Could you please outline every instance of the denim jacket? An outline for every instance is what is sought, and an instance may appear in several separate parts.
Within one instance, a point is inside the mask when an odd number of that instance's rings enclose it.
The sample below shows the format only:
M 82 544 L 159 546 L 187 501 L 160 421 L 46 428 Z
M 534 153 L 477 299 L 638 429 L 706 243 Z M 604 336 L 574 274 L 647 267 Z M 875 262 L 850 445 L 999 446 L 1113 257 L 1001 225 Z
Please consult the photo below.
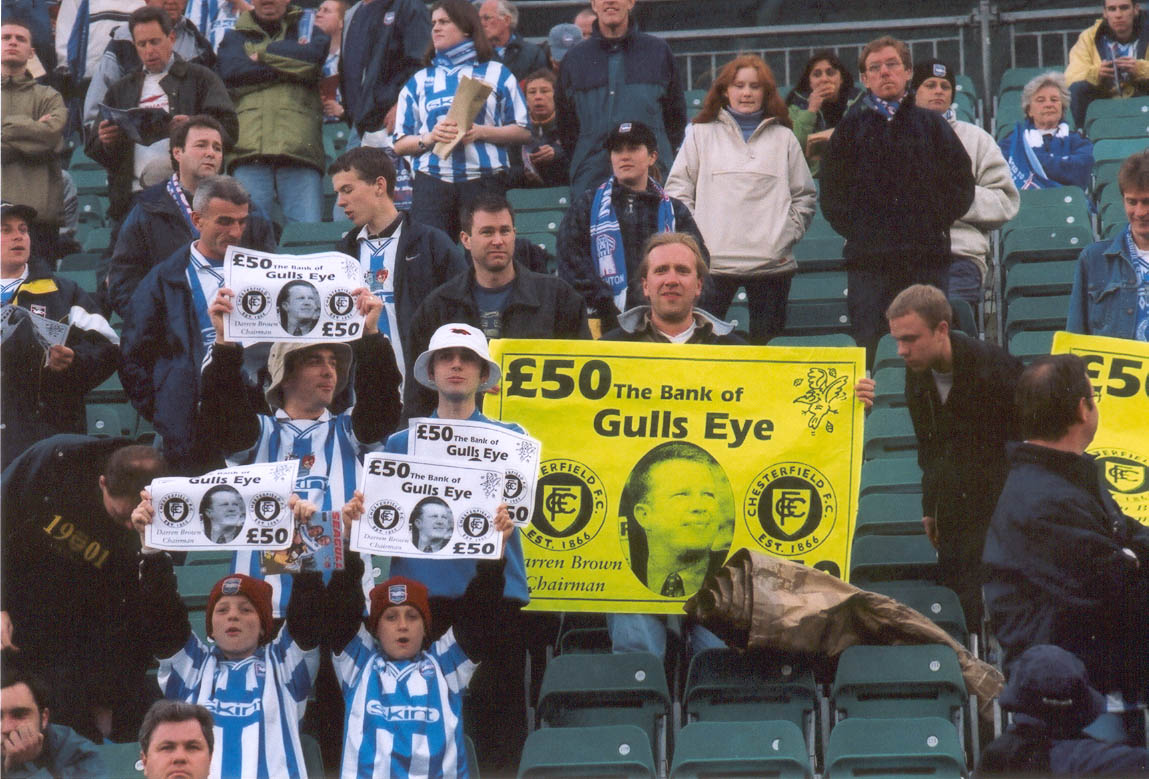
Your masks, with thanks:
M 1084 249 L 1079 257 L 1069 307 L 1066 330 L 1076 333 L 1126 338 L 1134 338 L 1137 313 L 1138 278 L 1135 265 L 1126 248 L 1125 232 L 1112 240 L 1094 243 Z

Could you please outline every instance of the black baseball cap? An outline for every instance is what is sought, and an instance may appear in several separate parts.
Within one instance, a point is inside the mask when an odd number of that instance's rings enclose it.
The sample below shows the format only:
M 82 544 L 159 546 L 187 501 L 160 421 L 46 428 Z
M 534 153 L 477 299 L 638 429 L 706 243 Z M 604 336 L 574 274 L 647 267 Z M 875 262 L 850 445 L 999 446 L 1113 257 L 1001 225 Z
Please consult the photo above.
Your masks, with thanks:
M 10 215 L 17 216 L 23 219 L 27 222 L 31 222 L 36 219 L 37 213 L 35 209 L 29 206 L 12 203 L 5 201 L 0 204 L 0 218 L 6 217 Z
M 635 146 L 639 145 L 647 147 L 651 151 L 657 151 L 657 140 L 651 128 L 640 122 L 628 122 L 621 123 L 611 131 L 604 144 L 605 150 L 614 151 L 625 146 Z

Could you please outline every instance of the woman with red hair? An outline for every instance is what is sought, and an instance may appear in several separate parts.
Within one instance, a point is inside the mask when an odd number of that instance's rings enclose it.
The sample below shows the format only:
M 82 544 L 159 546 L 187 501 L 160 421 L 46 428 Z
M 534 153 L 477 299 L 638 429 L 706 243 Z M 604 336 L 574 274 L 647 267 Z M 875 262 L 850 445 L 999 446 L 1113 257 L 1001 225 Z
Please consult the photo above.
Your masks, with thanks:
M 790 283 L 796 267 L 791 248 L 803 236 L 814 214 L 817 194 L 803 151 L 792 131 L 788 109 L 779 95 L 771 69 L 756 55 L 741 55 L 723 68 L 709 90 L 700 113 L 694 119 L 669 176 L 665 191 L 691 208 L 711 255 L 711 274 L 716 288 L 711 313 L 723 318 L 739 286 L 745 287 L 750 302 L 750 342 L 762 344 L 783 330 Z

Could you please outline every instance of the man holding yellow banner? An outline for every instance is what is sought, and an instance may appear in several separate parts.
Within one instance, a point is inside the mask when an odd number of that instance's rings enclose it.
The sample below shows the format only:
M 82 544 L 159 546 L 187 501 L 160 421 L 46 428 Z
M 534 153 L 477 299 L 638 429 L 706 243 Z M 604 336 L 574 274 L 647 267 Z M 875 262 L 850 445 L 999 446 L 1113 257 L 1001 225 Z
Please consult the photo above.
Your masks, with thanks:
M 863 411 L 849 390 L 865 370 L 862 349 L 766 348 L 730 345 L 729 326 L 693 308 L 701 289 L 696 252 L 679 236 L 657 237 L 642 277 L 651 306 L 623 314 L 624 327 L 610 336 L 645 343 L 493 341 L 493 357 L 503 371 L 499 397 L 486 408 L 497 418 L 519 421 L 544 443 L 532 525 L 525 530 L 524 552 L 532 609 L 635 615 L 679 614 L 705 573 L 724 562 L 729 552 L 748 546 L 845 577 L 847 571 L 861 461 Z M 658 648 L 665 628 L 633 636 L 638 646 L 614 640 L 616 649 Z M 697 347 L 683 350 L 667 341 L 694 343 Z

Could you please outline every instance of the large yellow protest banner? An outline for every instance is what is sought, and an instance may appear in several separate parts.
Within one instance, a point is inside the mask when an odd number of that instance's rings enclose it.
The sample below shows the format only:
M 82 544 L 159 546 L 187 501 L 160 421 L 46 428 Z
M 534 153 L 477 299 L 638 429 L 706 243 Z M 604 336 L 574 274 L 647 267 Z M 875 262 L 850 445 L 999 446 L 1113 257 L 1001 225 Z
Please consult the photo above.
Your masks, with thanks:
M 1132 340 L 1058 332 L 1054 337 L 1052 353 L 1074 353 L 1084 360 L 1093 385 L 1100 418 L 1098 430 L 1088 451 L 1097 457 L 1099 468 L 1115 500 L 1124 512 L 1143 524 L 1149 524 L 1149 344 Z
M 862 452 L 863 410 L 852 389 L 865 368 L 862 348 L 788 348 L 570 341 L 501 340 L 490 344 L 503 373 L 498 396 L 484 404 L 487 414 L 519 423 L 544 446 L 534 509 L 523 543 L 533 610 L 680 613 L 683 601 L 697 590 L 706 572 L 722 565 L 729 553 L 747 546 L 843 576 L 848 569 Z

